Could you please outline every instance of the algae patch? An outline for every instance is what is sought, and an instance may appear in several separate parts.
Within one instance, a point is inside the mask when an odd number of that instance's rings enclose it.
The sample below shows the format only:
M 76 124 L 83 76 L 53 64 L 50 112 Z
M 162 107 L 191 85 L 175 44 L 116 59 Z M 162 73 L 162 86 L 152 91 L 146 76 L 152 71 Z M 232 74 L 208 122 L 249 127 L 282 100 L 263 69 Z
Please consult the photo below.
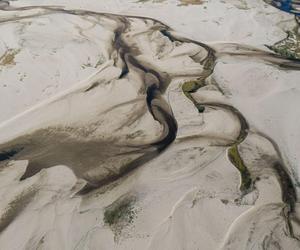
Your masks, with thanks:
M 191 81 L 185 82 L 182 87 L 182 90 L 185 92 L 194 92 L 202 86 L 204 85 L 198 80 L 193 80 Z
M 251 176 L 239 153 L 237 145 L 235 145 L 228 149 L 228 156 L 233 165 L 238 169 L 241 175 L 241 181 L 240 190 L 243 192 L 248 191 L 252 184 L 252 181 Z
M 109 206 L 105 208 L 103 222 L 108 225 L 114 233 L 115 235 L 115 240 L 118 240 L 123 230 L 131 225 L 136 217 L 137 210 L 134 206 L 134 205 L 136 201 L 136 197 L 132 196 L 125 196 L 127 197 L 122 197 L 118 199 L 110 205 Z
M 9 66 L 14 65 L 16 64 L 15 60 L 15 56 L 20 52 L 20 49 L 8 49 L 0 58 L 0 66 Z
M 204 62 L 203 67 L 203 71 L 199 77 L 193 80 L 188 81 L 184 82 L 182 86 L 182 90 L 186 97 L 191 100 L 196 108 L 198 109 L 199 113 L 203 113 L 205 111 L 205 107 L 203 104 L 199 103 L 195 100 L 191 94 L 195 92 L 199 89 L 205 86 L 206 86 L 206 79 L 212 74 L 215 62 L 215 55 L 208 49 L 210 48 L 206 48 L 208 52 L 208 54 L 206 58 L 201 62 L 200 63 Z
M 193 80 L 185 82 L 182 86 L 182 90 L 186 96 L 188 98 L 192 101 L 197 109 L 198 109 L 199 113 L 203 113 L 205 109 L 206 108 L 202 105 L 196 102 L 194 99 L 191 95 L 191 93 L 193 93 L 197 91 L 200 88 L 206 85 L 203 79 L 195 79 L 197 80 Z

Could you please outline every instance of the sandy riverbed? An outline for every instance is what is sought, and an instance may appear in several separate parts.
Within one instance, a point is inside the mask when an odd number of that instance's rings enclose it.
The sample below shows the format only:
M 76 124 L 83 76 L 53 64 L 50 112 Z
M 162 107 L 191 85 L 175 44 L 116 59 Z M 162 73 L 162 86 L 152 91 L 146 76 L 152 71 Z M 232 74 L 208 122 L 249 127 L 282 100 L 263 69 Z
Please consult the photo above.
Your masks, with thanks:
M 294 28 L 296 23 L 292 15 L 283 13 L 259 0 L 201 1 L 73 1 L 56 1 L 13 1 L 0 12 L 0 103 L 2 108 L 0 116 L 0 194 L 0 249 L 156 249 L 202 249 L 298 249 L 300 245 L 299 204 L 299 145 L 298 117 L 300 63 L 275 54 L 264 45 L 271 45 L 286 37 L 286 31 Z

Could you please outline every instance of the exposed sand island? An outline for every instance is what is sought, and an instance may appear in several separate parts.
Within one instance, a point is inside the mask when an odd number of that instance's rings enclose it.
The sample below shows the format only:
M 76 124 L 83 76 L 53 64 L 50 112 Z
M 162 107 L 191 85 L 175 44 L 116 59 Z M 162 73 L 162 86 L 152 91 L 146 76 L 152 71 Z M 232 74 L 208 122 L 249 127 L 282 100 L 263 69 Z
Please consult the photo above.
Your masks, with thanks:
M 300 110 L 300 71 L 299 22 L 294 16 L 280 11 L 262 0 L 150 1 L 93 0 L 89 1 L 75 0 L 71 2 L 62 0 L 46 1 L 0 1 L 0 194 L 0 250 L 38 249 L 61 250 L 76 249 L 105 250 L 120 249 L 183 250 L 300 249 L 300 166 Z

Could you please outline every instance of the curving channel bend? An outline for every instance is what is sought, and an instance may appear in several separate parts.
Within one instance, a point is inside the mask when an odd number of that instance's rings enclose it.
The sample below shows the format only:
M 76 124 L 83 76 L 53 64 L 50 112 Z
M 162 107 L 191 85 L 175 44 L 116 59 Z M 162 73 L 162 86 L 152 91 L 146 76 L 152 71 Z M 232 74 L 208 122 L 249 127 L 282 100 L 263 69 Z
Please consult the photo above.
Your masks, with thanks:
M 287 249 L 286 246 L 296 249 L 300 247 L 299 235 L 296 231 L 299 221 L 295 208 L 298 202 L 294 185 L 295 181 L 284 161 L 277 145 L 272 139 L 251 127 L 247 120 L 241 112 L 226 101 L 198 98 L 202 90 L 217 93 L 224 97 L 221 87 L 213 79 L 214 68 L 220 58 L 225 57 L 241 58 L 247 60 L 254 58 L 279 68 L 300 70 L 300 62 L 296 60 L 288 60 L 272 53 L 237 44 L 218 44 L 211 47 L 200 42 L 185 38 L 160 21 L 144 17 L 120 15 L 81 10 L 70 10 L 53 6 L 45 7 L 34 6 L 19 8 L 14 8 L 2 2 L 1 7 L 5 15 L 0 21 L 2 26 L 15 22 L 20 23 L 62 16 L 71 22 L 82 18 L 93 26 L 100 26 L 108 36 L 100 42 L 106 52 L 105 59 L 90 78 L 76 85 L 71 89 L 39 104 L 8 121 L 1 124 L 0 164 L 3 169 L 11 167 L 11 163 L 27 159 L 26 168 L 19 176 L 19 183 L 35 182 L 2 203 L 5 208 L 0 217 L 0 229 L 4 233 L 28 205 L 33 201 L 44 182 L 33 180 L 53 166 L 63 165 L 72 170 L 78 180 L 71 193 L 84 197 L 98 190 L 104 192 L 121 184 L 140 167 L 167 151 L 172 143 L 176 145 L 199 140 L 207 146 L 212 146 L 227 152 L 229 160 L 240 173 L 240 198 L 234 201 L 238 204 L 243 198 L 259 189 L 260 183 L 271 176 L 280 186 L 282 201 L 255 206 L 241 215 L 232 223 L 220 245 L 224 249 Z M 194 114 L 202 119 L 213 112 L 228 116 L 234 129 L 232 133 L 225 134 L 217 131 L 206 133 L 178 136 L 181 127 L 173 110 L 175 101 L 170 102 L 167 97 L 174 86 L 183 103 L 188 106 L 192 104 Z M 264 228 L 265 220 L 257 221 L 257 215 L 265 216 L 274 212 L 277 222 L 271 220 L 269 228 Z M 155 235 L 148 248 L 156 249 Z M 80 35 L 84 36 L 86 31 L 78 27 Z M 212 121 L 208 119 L 203 121 L 208 127 Z

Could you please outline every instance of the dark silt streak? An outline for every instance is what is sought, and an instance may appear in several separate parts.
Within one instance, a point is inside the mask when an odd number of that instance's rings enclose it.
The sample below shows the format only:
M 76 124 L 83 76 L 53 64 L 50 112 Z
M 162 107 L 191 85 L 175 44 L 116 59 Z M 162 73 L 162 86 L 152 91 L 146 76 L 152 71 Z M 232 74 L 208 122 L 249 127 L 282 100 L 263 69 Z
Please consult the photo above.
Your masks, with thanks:
M 160 86 L 164 85 L 164 82 L 158 73 L 152 70 L 148 70 L 130 55 L 130 49 L 121 39 L 121 34 L 117 34 L 115 43 L 118 49 L 121 49 L 121 57 L 124 61 L 126 66 L 126 74 L 122 74 L 123 77 L 129 72 L 128 63 L 129 63 L 143 71 L 146 74 L 144 75 L 146 88 L 146 100 L 149 112 L 152 114 L 153 118 L 163 125 L 163 134 L 161 140 L 150 144 L 142 149 L 138 149 L 141 151 L 146 148 L 146 153 L 134 160 L 123 166 L 117 174 L 104 178 L 95 185 L 87 184 L 78 194 L 85 194 L 97 187 L 101 187 L 119 179 L 138 167 L 153 159 L 169 146 L 175 139 L 177 134 L 177 123 L 169 105 L 161 95 Z
M 157 148 L 158 152 L 160 152 L 167 148 L 168 145 L 173 142 L 176 138 L 178 126 L 173 114 L 167 102 L 165 101 L 156 85 L 151 85 L 147 90 L 147 102 L 149 109 L 155 120 L 159 121 L 160 123 L 164 125 L 164 136 L 162 140 L 151 144 L 154 146 Z
M 7 151 L 4 151 L 0 152 L 0 162 L 3 161 L 11 159 L 13 156 L 17 154 L 21 151 L 22 151 L 23 148 L 14 148 Z
M 129 63 L 133 66 L 139 69 L 145 73 L 145 85 L 149 87 L 153 86 L 151 85 L 156 85 L 157 89 L 158 90 L 163 94 L 167 88 L 171 81 L 171 77 L 167 74 L 164 72 L 160 72 L 151 68 L 148 68 L 138 61 L 135 57 L 131 55 L 127 55 L 126 60 Z M 149 81 L 150 79 L 150 83 Z
M 208 103 L 201 103 L 201 105 L 209 107 L 217 107 L 225 110 L 230 113 L 234 114 L 238 119 L 241 127 L 240 132 L 238 136 L 233 144 L 240 143 L 248 136 L 249 129 L 249 125 L 246 119 L 240 111 L 234 107 L 228 104 L 211 102 L 206 102 Z
M 252 59 L 253 57 L 256 61 L 258 59 L 271 64 L 271 65 L 288 70 L 300 70 L 300 61 L 299 59 L 291 58 L 286 58 L 274 53 L 269 52 L 253 48 L 249 46 L 245 45 L 229 43 L 225 44 L 223 44 L 224 48 L 229 47 L 227 46 L 233 47 L 227 51 L 222 48 L 217 49 L 216 52 L 217 57 L 228 56 L 239 58 Z
M 34 198 L 37 192 L 38 192 L 37 185 L 36 187 L 27 189 L 23 191 L 17 196 L 7 204 L 5 212 L 1 214 L 0 219 L 0 233 L 4 231 L 12 222 Z
M 273 168 L 277 174 L 279 179 L 281 180 L 280 183 L 282 190 L 282 197 L 283 201 L 290 205 L 291 211 L 294 211 L 295 203 L 297 200 L 296 190 L 295 189 L 292 178 L 290 177 L 289 170 L 284 161 L 278 145 L 272 138 L 265 134 L 261 132 L 257 132 L 255 133 L 264 138 L 270 142 L 274 148 L 276 152 L 279 159 L 280 160 L 276 161 L 273 165 Z
M 143 155 L 128 163 L 128 164 L 123 165 L 118 174 L 110 175 L 98 182 L 93 184 L 89 183 L 78 193 L 84 195 L 85 194 L 96 188 L 98 188 L 109 184 L 125 176 L 140 166 L 144 165 L 144 164 L 157 156 L 167 148 L 176 138 L 178 128 L 177 123 L 168 104 L 161 95 L 161 93 L 155 83 L 147 88 L 147 103 L 149 111 L 152 114 L 153 118 L 163 125 L 164 130 L 163 131 L 162 140 L 152 143 L 147 146 L 142 146 L 137 152 L 143 152 Z

